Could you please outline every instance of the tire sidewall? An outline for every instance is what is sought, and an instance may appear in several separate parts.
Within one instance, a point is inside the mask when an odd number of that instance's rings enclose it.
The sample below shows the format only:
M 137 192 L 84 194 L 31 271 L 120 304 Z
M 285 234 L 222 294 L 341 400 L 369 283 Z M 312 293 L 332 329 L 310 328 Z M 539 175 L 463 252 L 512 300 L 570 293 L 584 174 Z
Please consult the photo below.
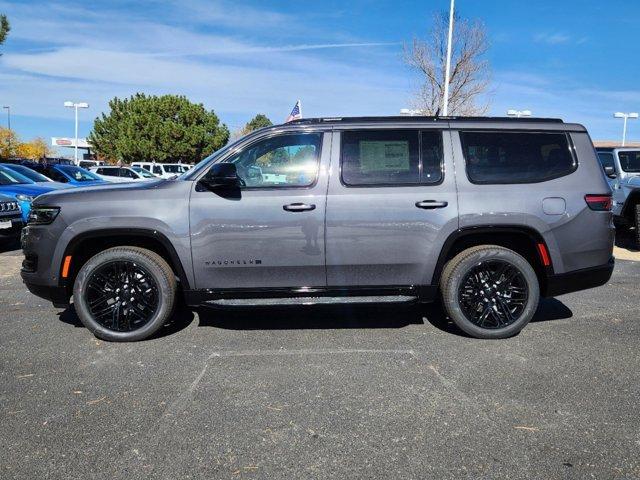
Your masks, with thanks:
M 151 259 L 142 253 L 132 249 L 118 248 L 105 251 L 93 257 L 84 264 L 77 276 L 74 284 L 73 297 L 76 312 L 84 325 L 97 337 L 111 341 L 134 341 L 144 339 L 152 335 L 164 324 L 171 314 L 175 303 L 175 292 L 163 269 Z M 88 280 L 95 271 L 106 264 L 115 261 L 131 261 L 139 264 L 152 276 L 158 287 L 159 305 L 152 319 L 142 327 L 130 332 L 116 332 L 102 326 L 94 319 L 89 310 L 85 296 Z
M 447 281 L 448 285 L 446 297 L 444 301 L 450 315 L 458 327 L 471 336 L 479 338 L 505 338 L 513 336 L 522 330 L 529 322 L 537 310 L 540 294 L 539 284 L 536 273 L 526 259 L 514 252 L 503 248 L 486 248 L 475 252 L 464 258 L 453 268 Z M 505 261 L 517 268 L 522 274 L 527 284 L 528 290 L 527 304 L 519 319 L 509 326 L 497 329 L 488 329 L 477 326 L 467 318 L 460 305 L 458 292 L 462 281 L 468 272 L 479 263 L 494 260 Z

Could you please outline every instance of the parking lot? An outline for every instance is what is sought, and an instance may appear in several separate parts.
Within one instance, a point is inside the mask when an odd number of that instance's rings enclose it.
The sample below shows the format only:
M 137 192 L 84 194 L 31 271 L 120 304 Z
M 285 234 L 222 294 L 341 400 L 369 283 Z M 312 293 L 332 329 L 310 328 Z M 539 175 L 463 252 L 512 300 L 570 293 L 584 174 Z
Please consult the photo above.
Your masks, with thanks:
M 134 344 L 114 344 L 96 340 L 81 325 L 72 308 L 62 311 L 27 293 L 19 278 L 20 250 L 0 253 L 0 478 L 308 478 L 633 478 L 640 477 L 640 355 L 640 319 L 638 254 L 617 248 L 618 263 L 608 286 L 544 301 L 534 320 L 521 334 L 508 340 L 484 341 L 467 338 L 449 324 L 438 306 L 397 308 L 310 308 L 184 313 L 156 339 Z

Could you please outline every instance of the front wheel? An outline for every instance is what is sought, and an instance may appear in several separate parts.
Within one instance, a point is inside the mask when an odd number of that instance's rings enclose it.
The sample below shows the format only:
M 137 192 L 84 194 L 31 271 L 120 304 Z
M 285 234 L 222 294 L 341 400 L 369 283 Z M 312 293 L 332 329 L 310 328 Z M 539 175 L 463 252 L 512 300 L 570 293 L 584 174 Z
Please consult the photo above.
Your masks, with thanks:
M 176 278 L 171 268 L 164 259 L 154 252 L 139 247 L 114 247 L 99 253 L 87 261 L 80 270 L 74 284 L 74 303 L 77 314 L 82 322 L 96 337 L 111 341 L 133 341 L 145 339 L 152 335 L 167 322 L 174 308 L 177 286 Z
M 635 205 L 635 216 L 634 220 L 635 228 L 635 247 L 640 250 L 640 203 L 639 203 Z
M 520 331 L 532 318 L 537 308 L 540 296 L 538 279 L 535 272 L 527 260 L 515 252 L 501 246 L 486 245 L 466 249 L 448 262 L 443 272 L 441 280 L 441 289 L 444 306 L 449 316 L 460 329 L 473 337 L 490 339 L 511 337 Z

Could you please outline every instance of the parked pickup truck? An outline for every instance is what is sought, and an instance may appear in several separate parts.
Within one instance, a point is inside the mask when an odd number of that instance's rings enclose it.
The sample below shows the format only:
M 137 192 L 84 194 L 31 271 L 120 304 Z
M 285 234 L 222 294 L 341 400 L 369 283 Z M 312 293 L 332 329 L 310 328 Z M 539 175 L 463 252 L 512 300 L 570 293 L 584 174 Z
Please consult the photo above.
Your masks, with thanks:
M 637 248 L 640 248 L 640 148 L 597 148 L 598 156 L 613 192 L 613 208 L 614 220 L 620 227 L 632 227 Z

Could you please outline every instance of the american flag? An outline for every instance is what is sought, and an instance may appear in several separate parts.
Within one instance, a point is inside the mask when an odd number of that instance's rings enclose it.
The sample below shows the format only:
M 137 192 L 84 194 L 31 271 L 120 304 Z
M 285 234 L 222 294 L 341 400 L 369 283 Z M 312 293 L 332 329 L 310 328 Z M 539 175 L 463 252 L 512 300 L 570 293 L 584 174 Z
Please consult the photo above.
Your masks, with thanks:
M 285 121 L 285 123 L 302 118 L 301 108 L 301 104 L 300 100 L 297 100 L 297 101 L 293 108 L 291 112 Z

